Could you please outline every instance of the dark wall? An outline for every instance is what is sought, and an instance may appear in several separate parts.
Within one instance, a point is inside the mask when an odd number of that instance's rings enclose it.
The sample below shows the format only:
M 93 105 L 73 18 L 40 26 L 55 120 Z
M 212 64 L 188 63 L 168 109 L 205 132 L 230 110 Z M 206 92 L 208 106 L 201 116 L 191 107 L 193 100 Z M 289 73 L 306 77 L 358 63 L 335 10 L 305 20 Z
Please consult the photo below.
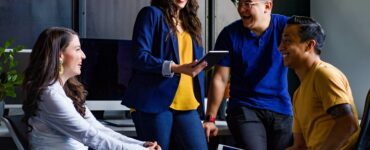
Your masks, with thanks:
M 274 0 L 273 13 L 276 13 L 285 15 L 289 16 L 296 15 L 306 16 L 310 16 L 310 0 Z
M 71 11 L 72 9 L 72 0 L 0 0 L 0 46 L 5 41 L 9 39 L 14 39 L 15 44 L 20 44 L 26 46 L 26 48 L 30 49 L 36 40 L 41 31 L 47 27 L 54 26 L 72 27 Z

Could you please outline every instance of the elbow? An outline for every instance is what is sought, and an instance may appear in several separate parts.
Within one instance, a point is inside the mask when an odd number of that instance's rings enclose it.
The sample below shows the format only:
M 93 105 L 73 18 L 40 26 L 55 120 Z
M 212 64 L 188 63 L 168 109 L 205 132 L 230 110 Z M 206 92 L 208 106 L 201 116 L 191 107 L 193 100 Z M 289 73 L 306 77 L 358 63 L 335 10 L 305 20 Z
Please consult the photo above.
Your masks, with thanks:
M 347 129 L 348 133 L 352 134 L 351 135 L 357 131 L 358 130 L 359 130 L 358 122 L 354 116 L 352 115 L 354 114 L 347 116 L 347 121 L 345 121 L 347 125 L 345 128 Z
M 358 122 L 359 121 L 355 120 L 355 118 L 352 120 L 354 120 L 351 124 L 349 128 L 349 129 L 352 134 L 358 131 L 359 129 Z
M 352 120 L 350 124 L 350 130 L 352 134 L 356 132 L 360 129 L 359 127 L 359 123 L 357 118 L 355 117 L 353 113 L 351 114 L 353 115 L 350 115 L 351 120 Z

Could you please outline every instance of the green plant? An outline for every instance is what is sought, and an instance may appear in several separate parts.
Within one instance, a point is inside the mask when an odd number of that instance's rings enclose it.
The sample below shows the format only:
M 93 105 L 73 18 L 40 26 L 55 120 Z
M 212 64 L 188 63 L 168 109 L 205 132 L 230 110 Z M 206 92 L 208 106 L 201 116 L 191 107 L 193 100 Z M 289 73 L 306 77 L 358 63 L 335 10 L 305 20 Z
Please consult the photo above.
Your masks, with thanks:
M 240 0 L 231 0 L 234 4 L 234 5 L 238 6 L 237 5 L 239 1 Z
M 12 50 L 6 49 L 10 47 L 13 42 L 12 40 L 9 40 L 4 43 L 2 47 L 0 47 L 0 101 L 4 100 L 5 97 L 16 97 L 15 87 L 21 85 L 21 84 L 23 80 L 23 75 L 17 72 L 15 67 L 17 66 L 17 61 L 14 57 L 15 54 L 19 52 L 23 49 L 23 46 L 15 46 Z

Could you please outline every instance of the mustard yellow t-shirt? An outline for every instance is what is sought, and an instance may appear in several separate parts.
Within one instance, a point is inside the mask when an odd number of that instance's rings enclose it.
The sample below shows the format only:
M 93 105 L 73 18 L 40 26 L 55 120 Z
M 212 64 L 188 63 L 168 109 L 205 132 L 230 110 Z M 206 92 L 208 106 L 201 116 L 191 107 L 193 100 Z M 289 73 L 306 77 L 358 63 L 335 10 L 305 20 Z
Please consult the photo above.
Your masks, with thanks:
M 293 110 L 294 114 L 293 123 L 293 133 L 300 133 L 302 134 L 307 146 L 311 150 L 315 150 L 320 145 L 322 145 L 329 135 L 335 121 L 327 112 L 328 109 L 336 105 L 346 103 L 351 104 L 354 115 L 357 120 L 357 110 L 354 103 L 349 83 L 344 74 L 340 70 L 329 64 L 321 61 L 312 67 L 297 90 L 295 91 L 293 99 Z M 348 141 L 341 149 L 351 149 L 355 146 L 360 130 L 357 130 L 350 138 Z
M 194 93 L 193 82 L 193 78 L 190 76 L 181 73 L 180 78 L 180 82 L 173 101 L 170 107 L 175 110 L 192 110 L 196 109 L 199 105 L 199 103 L 196 99 Z M 193 59 L 193 46 L 191 37 L 189 33 L 185 31 L 181 33 L 177 32 L 179 55 L 180 64 L 192 63 Z

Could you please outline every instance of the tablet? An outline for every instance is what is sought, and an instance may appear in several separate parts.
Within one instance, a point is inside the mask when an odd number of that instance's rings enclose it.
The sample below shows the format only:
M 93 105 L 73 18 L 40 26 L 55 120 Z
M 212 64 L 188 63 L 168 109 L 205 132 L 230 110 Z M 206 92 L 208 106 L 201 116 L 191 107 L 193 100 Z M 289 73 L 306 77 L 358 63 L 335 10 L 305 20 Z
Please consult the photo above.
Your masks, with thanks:
M 219 144 L 217 148 L 217 150 L 244 150 L 236 147 L 229 146 L 227 145 Z
M 206 61 L 208 65 L 204 68 L 204 70 L 208 70 L 209 69 L 216 64 L 225 56 L 230 52 L 226 50 L 218 50 L 216 51 L 209 51 L 204 57 L 200 59 L 198 63 L 197 62 L 196 66 L 203 62 L 204 61 Z

